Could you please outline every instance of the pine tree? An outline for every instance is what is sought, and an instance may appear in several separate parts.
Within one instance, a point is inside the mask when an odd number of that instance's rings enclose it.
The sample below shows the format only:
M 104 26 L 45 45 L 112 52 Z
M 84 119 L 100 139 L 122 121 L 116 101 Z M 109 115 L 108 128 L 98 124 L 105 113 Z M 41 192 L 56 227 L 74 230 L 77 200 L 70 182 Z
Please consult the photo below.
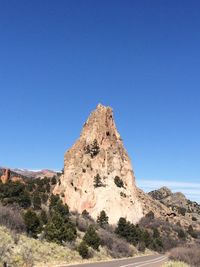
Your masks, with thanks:
M 97 223 L 103 228 L 106 228 L 104 227 L 109 224 L 108 223 L 109 218 L 104 210 L 103 209 L 100 213 L 100 214 L 97 219 Z
M 83 241 L 79 244 L 78 249 L 78 251 L 82 258 L 85 259 L 89 257 L 89 250 L 87 245 L 85 241 Z
M 30 209 L 30 210 L 27 211 L 24 215 L 24 220 L 26 227 L 27 233 L 33 237 L 37 237 L 38 232 L 39 234 L 40 228 L 40 221 L 36 213 Z
M 94 178 L 94 186 L 95 188 L 100 187 L 104 186 L 103 185 L 102 180 L 101 182 L 101 178 L 99 174 L 97 174 Z
M 97 233 L 96 232 L 93 226 L 91 224 L 88 228 L 87 232 L 85 234 L 83 239 L 87 244 L 89 246 L 96 250 L 98 250 L 98 249 L 100 245 L 101 240 Z

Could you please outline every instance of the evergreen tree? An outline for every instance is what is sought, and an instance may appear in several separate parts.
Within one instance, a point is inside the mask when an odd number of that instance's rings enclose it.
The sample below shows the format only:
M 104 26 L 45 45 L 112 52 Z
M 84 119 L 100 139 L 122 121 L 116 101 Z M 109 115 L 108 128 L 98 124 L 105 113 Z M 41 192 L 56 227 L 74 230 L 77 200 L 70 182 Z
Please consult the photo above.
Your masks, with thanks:
M 153 231 L 153 238 L 160 238 L 160 234 L 158 229 L 156 228 L 154 228 Z
M 24 214 L 24 221 L 26 226 L 26 230 L 29 235 L 33 237 L 37 237 L 37 235 L 40 231 L 40 221 L 36 213 L 30 209 Z
M 78 251 L 82 258 L 85 259 L 89 257 L 89 250 L 87 245 L 86 242 L 82 241 L 79 245 L 78 247 Z
M 98 247 L 99 249 L 101 239 L 100 238 L 96 232 L 93 226 L 91 224 L 88 228 L 87 232 L 85 234 L 83 239 L 87 244 L 89 246 L 96 250 L 98 250 Z
M 33 196 L 33 203 L 34 209 L 40 209 L 41 207 L 41 198 L 38 192 L 35 192 Z
M 127 222 L 125 218 L 121 217 L 118 222 L 116 230 L 115 229 L 116 234 L 117 234 L 122 237 L 127 238 L 129 235 L 129 231 L 128 227 L 129 229 Z
M 103 228 L 105 228 L 106 225 L 108 225 L 108 221 L 109 219 L 105 211 L 103 209 L 100 213 L 100 214 L 97 219 L 97 223 Z
M 51 218 L 48 222 L 45 228 L 45 238 L 49 241 L 50 241 L 62 244 L 62 242 L 66 242 L 66 241 L 70 242 L 76 239 L 77 235 L 76 228 L 71 222 L 65 222 L 64 218 L 58 213 L 54 213 Z
M 94 186 L 95 188 L 100 187 L 104 186 L 103 185 L 102 180 L 101 182 L 101 178 L 99 174 L 97 174 L 94 178 Z
M 47 224 L 48 220 L 48 218 L 46 212 L 43 210 L 42 210 L 40 215 L 40 219 L 42 223 L 43 224 Z

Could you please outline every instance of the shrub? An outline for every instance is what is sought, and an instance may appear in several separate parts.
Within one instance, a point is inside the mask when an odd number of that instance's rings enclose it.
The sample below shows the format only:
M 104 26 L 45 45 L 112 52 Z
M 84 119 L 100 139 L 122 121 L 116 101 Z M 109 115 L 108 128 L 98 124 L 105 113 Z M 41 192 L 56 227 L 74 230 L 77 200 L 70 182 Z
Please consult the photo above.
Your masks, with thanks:
M 18 209 L 10 208 L 12 207 L 2 206 L 0 204 L 0 225 L 3 225 L 12 230 L 14 230 L 17 232 L 21 232 L 25 231 L 26 228 L 24 222 L 23 218 L 21 215 L 19 210 Z
M 96 250 L 98 250 L 98 249 L 100 245 L 100 240 L 101 242 L 100 238 L 97 233 L 95 229 L 91 224 L 88 228 L 87 232 L 85 234 L 83 239 L 87 244 L 89 246 Z
M 138 244 L 137 249 L 141 252 L 145 252 L 146 246 L 144 241 L 140 241 Z
M 197 218 L 193 216 L 192 219 L 192 221 L 197 221 Z
M 124 185 L 123 181 L 120 177 L 116 176 L 115 175 L 114 181 L 116 185 L 116 186 L 122 188 L 120 187 L 124 187 Z
M 149 220 L 153 220 L 155 217 L 155 216 L 153 211 L 149 211 L 145 216 L 145 217 L 151 219 Z
M 78 216 L 76 220 L 76 224 L 79 231 L 86 232 L 87 228 L 88 230 L 88 225 L 89 223 L 87 219 L 83 217 Z
M 109 219 L 105 211 L 103 209 L 100 213 L 100 214 L 97 219 L 97 223 L 103 228 L 105 228 L 106 225 L 108 225 L 108 221 Z
M 101 229 L 99 230 L 99 234 L 101 241 L 101 245 L 104 246 L 108 249 L 109 254 L 114 258 L 129 257 L 133 256 L 133 250 L 127 242 L 119 238 L 113 233 L 111 233 L 103 229 Z
M 194 238 L 197 238 L 198 237 L 197 232 L 195 232 L 192 226 L 193 225 L 189 225 L 188 230 L 188 232 L 190 235 L 191 236 Z
M 200 255 L 199 250 L 200 252 L 200 246 L 198 245 L 192 245 L 188 247 L 181 247 L 175 248 L 170 251 L 170 259 L 175 260 L 181 261 L 186 263 L 190 266 L 199 267 L 200 265 Z
M 177 234 L 178 232 L 178 237 L 181 239 L 185 240 L 186 238 L 186 234 L 184 230 L 180 228 L 179 230 L 178 228 Z
M 77 249 L 82 258 L 85 259 L 89 257 L 89 250 L 87 245 L 86 242 L 82 241 L 79 245 Z
M 184 207 L 178 207 L 178 213 L 182 215 L 183 216 L 185 216 L 186 210 Z

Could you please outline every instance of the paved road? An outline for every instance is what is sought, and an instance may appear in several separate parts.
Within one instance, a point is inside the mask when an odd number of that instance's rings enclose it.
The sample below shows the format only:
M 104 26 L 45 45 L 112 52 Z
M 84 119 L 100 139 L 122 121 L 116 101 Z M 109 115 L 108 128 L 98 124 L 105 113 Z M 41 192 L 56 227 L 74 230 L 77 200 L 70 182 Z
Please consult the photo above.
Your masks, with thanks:
M 167 259 L 168 258 L 164 255 L 149 255 L 151 256 L 146 256 L 129 259 L 119 260 L 110 261 L 106 262 L 92 263 L 80 264 L 76 265 L 72 265 L 62 266 L 65 267 L 144 267 L 161 267 L 163 264 Z

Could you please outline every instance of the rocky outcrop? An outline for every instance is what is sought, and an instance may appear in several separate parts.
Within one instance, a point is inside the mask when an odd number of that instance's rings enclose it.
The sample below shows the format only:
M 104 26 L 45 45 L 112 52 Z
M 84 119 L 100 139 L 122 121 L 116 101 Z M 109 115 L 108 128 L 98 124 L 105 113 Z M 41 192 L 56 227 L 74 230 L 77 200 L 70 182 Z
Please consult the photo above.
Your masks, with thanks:
M 154 200 L 156 200 L 166 207 L 171 210 L 171 214 L 175 214 L 177 216 L 183 216 L 184 218 L 185 219 L 181 218 L 181 223 L 184 225 L 194 224 L 195 222 L 200 223 L 200 205 L 196 202 L 188 200 L 183 193 L 179 192 L 177 192 L 173 193 L 170 189 L 166 187 L 162 187 L 162 188 L 149 192 L 148 195 Z M 200 225 L 197 227 L 200 228 Z
M 134 175 L 130 160 L 124 146 L 121 138 L 116 128 L 113 116 L 113 112 L 111 108 L 99 104 L 94 112 L 93 111 L 84 125 L 79 139 L 66 153 L 64 159 L 64 172 L 54 190 L 54 194 L 59 194 L 72 211 L 82 212 L 86 209 L 94 219 L 99 215 L 100 211 L 105 210 L 109 217 L 109 223 L 115 224 L 120 217 L 126 217 L 130 222 L 136 223 L 143 215 L 143 211 L 142 206 L 138 198 Z
M 10 178 L 10 169 L 3 169 L 2 171 L 3 173 L 0 178 L 1 182 L 4 184 L 8 182 Z
M 24 183 L 23 179 L 18 174 L 11 171 L 10 169 L 6 168 L 1 168 L 0 171 L 0 181 L 4 184 L 5 184 L 10 181 L 15 182 L 19 182 Z

